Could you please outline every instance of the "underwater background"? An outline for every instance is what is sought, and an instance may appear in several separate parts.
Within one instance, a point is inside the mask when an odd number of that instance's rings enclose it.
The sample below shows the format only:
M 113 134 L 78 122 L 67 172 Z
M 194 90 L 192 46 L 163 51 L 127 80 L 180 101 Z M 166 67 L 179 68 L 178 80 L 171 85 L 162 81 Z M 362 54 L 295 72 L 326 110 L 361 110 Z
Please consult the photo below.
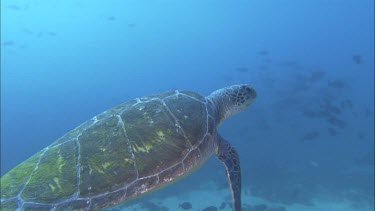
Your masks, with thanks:
M 114 106 L 137 97 L 176 89 L 196 91 L 206 96 L 215 90 L 229 85 L 247 83 L 256 89 L 258 98 L 247 110 L 228 120 L 218 130 L 238 150 L 241 160 L 244 210 L 374 210 L 374 0 L 279 0 L 259 1 L 193 0 L 183 1 L 161 0 L 111 0 L 107 1 L 83 0 L 1 0 L 1 175 L 83 122 Z M 106 210 L 212 210 L 216 207 L 222 210 L 230 210 L 231 199 L 222 164 L 213 157 L 198 171 L 180 182 L 159 191 Z

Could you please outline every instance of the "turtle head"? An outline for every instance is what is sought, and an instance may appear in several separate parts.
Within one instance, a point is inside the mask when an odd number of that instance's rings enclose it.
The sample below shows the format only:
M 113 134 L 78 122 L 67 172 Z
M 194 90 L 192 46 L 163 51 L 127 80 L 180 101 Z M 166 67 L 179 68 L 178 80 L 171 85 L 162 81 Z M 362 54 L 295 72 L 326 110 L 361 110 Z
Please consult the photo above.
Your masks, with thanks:
M 234 85 L 217 90 L 210 94 L 207 98 L 212 101 L 215 105 L 217 109 L 217 119 L 220 124 L 227 118 L 232 116 L 244 110 L 255 100 L 256 96 L 256 92 L 251 86 L 244 84 L 239 85 Z

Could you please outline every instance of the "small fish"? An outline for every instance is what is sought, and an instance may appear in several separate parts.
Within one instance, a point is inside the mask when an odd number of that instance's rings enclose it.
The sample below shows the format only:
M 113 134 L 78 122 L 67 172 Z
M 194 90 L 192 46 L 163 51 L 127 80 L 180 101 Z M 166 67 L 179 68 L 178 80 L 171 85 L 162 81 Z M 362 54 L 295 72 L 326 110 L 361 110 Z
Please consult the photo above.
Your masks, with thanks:
M 52 36 L 56 36 L 58 34 L 54 32 L 48 32 L 48 35 Z
M 325 74 L 325 72 L 321 71 L 315 71 L 311 73 L 309 80 L 311 82 L 316 82 L 324 78 Z
M 160 209 L 160 211 L 169 211 L 169 208 L 168 208 L 164 206 L 163 205 Z
M 241 73 L 245 73 L 249 71 L 247 67 L 237 67 L 235 70 Z
M 367 117 L 373 117 L 374 115 L 373 110 L 372 110 L 368 108 L 368 110 L 367 108 L 364 112 L 364 115 Z
M 36 36 L 37 38 L 41 38 L 43 36 L 43 32 L 38 32 Z
M 259 55 L 263 55 L 261 56 L 269 55 L 269 52 L 266 50 L 261 50 L 256 53 Z
M 307 109 L 308 110 L 303 110 L 302 113 L 302 115 L 306 116 L 304 117 L 313 118 L 321 117 L 324 115 L 320 112 L 311 110 Z
M 224 74 L 220 76 L 222 77 L 221 78 L 225 81 L 232 82 L 234 80 L 232 76 Z
M 341 100 L 340 106 L 342 109 L 346 109 L 347 108 L 351 109 L 353 106 L 353 104 L 351 100 L 347 99 L 342 101 Z
M 180 204 L 179 203 L 179 208 L 181 208 L 185 210 L 188 210 L 192 208 L 192 204 L 189 202 L 184 202 Z
M 359 133 L 358 131 L 358 137 L 360 140 L 364 140 L 365 138 L 365 137 L 364 133 L 360 131 Z
M 14 10 L 19 10 L 22 8 L 16 5 L 8 5 L 4 8 L 6 8 Z
M 263 211 L 268 211 L 268 209 L 267 205 L 263 204 L 258 204 L 260 205 L 249 206 L 251 207 L 250 210 Z
M 297 62 L 293 61 L 283 61 L 279 63 L 278 66 L 291 68 L 294 69 L 302 69 L 302 65 L 301 67 Z
M 150 210 L 156 210 L 154 211 L 159 210 L 162 209 L 156 204 L 152 202 L 148 201 L 145 201 L 141 203 L 140 206 L 142 208 Z
M 201 211 L 218 211 L 218 208 L 214 206 L 210 206 L 205 208 Z
M 360 55 L 353 55 L 352 60 L 353 60 L 355 64 L 359 64 L 363 63 L 363 57 Z
M 26 44 L 22 44 L 22 46 L 21 44 L 19 48 L 22 49 L 26 49 L 27 47 L 27 45 Z
M 219 207 L 220 210 L 224 209 L 226 207 L 226 203 L 224 202 L 223 201 Z
M 263 59 L 262 61 L 265 63 L 269 64 L 272 63 L 272 59 Z
M 331 125 L 336 126 L 340 128 L 345 128 L 346 126 L 346 122 L 335 117 L 329 117 L 327 120 Z
M 331 87 L 340 89 L 346 87 L 347 85 L 344 81 L 340 80 L 335 80 L 331 82 L 327 85 L 329 85 Z
M 330 114 L 334 114 L 336 115 L 341 114 L 341 110 L 337 107 L 332 105 L 326 105 L 325 108 L 325 113 Z
M 137 25 L 133 23 L 129 23 L 128 26 L 128 27 L 133 28 L 137 26 Z
M 29 29 L 25 28 L 21 30 L 23 31 L 23 32 L 27 34 L 33 34 L 34 32 Z
M 113 21 L 117 19 L 113 16 L 110 16 L 106 19 L 109 21 Z
M 313 132 L 309 132 L 304 135 L 301 139 L 301 141 L 308 141 L 313 140 L 319 137 L 320 133 L 316 131 L 311 131 Z
M 16 42 L 10 41 L 6 41 L 0 44 L 3 46 L 13 46 L 15 43 Z
M 269 211 L 286 211 L 286 208 L 282 206 L 275 206 L 277 207 L 272 207 L 266 210 Z
M 337 131 L 333 128 L 329 127 L 331 128 L 328 128 L 328 131 L 329 135 L 334 136 L 338 135 L 337 134 Z
M 368 152 L 370 153 L 367 153 L 358 158 L 354 159 L 357 164 L 360 165 L 367 165 L 374 166 L 374 155 L 372 151 L 372 153 Z

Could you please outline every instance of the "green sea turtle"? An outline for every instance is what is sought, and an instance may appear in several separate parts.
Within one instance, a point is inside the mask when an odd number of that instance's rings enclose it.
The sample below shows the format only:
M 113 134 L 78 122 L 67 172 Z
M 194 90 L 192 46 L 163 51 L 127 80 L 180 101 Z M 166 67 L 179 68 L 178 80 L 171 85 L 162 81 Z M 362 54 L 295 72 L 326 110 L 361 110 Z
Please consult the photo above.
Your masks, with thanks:
M 241 179 L 239 157 L 235 149 L 222 137 L 217 133 L 217 127 L 227 118 L 245 109 L 252 103 L 256 96 L 255 90 L 247 85 L 234 85 L 216 91 L 206 97 L 193 92 L 185 91 L 172 91 L 131 100 L 104 112 L 87 121 L 20 164 L 1 177 L 1 210 L 95 210 L 117 204 L 162 186 L 186 175 L 201 166 L 211 155 L 215 154 L 225 167 L 233 200 L 233 210 L 241 211 Z

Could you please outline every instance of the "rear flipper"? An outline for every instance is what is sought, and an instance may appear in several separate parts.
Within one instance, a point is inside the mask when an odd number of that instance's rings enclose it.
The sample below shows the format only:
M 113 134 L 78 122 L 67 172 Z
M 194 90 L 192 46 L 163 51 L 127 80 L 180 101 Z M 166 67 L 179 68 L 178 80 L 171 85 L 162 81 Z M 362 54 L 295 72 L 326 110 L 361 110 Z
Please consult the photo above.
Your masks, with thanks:
M 232 196 L 233 206 L 233 210 L 236 211 L 241 211 L 241 177 L 240 164 L 239 157 L 235 149 L 230 145 L 228 141 L 227 141 L 219 135 L 218 136 L 216 154 L 217 158 L 225 165 L 227 178 L 228 180 Z

